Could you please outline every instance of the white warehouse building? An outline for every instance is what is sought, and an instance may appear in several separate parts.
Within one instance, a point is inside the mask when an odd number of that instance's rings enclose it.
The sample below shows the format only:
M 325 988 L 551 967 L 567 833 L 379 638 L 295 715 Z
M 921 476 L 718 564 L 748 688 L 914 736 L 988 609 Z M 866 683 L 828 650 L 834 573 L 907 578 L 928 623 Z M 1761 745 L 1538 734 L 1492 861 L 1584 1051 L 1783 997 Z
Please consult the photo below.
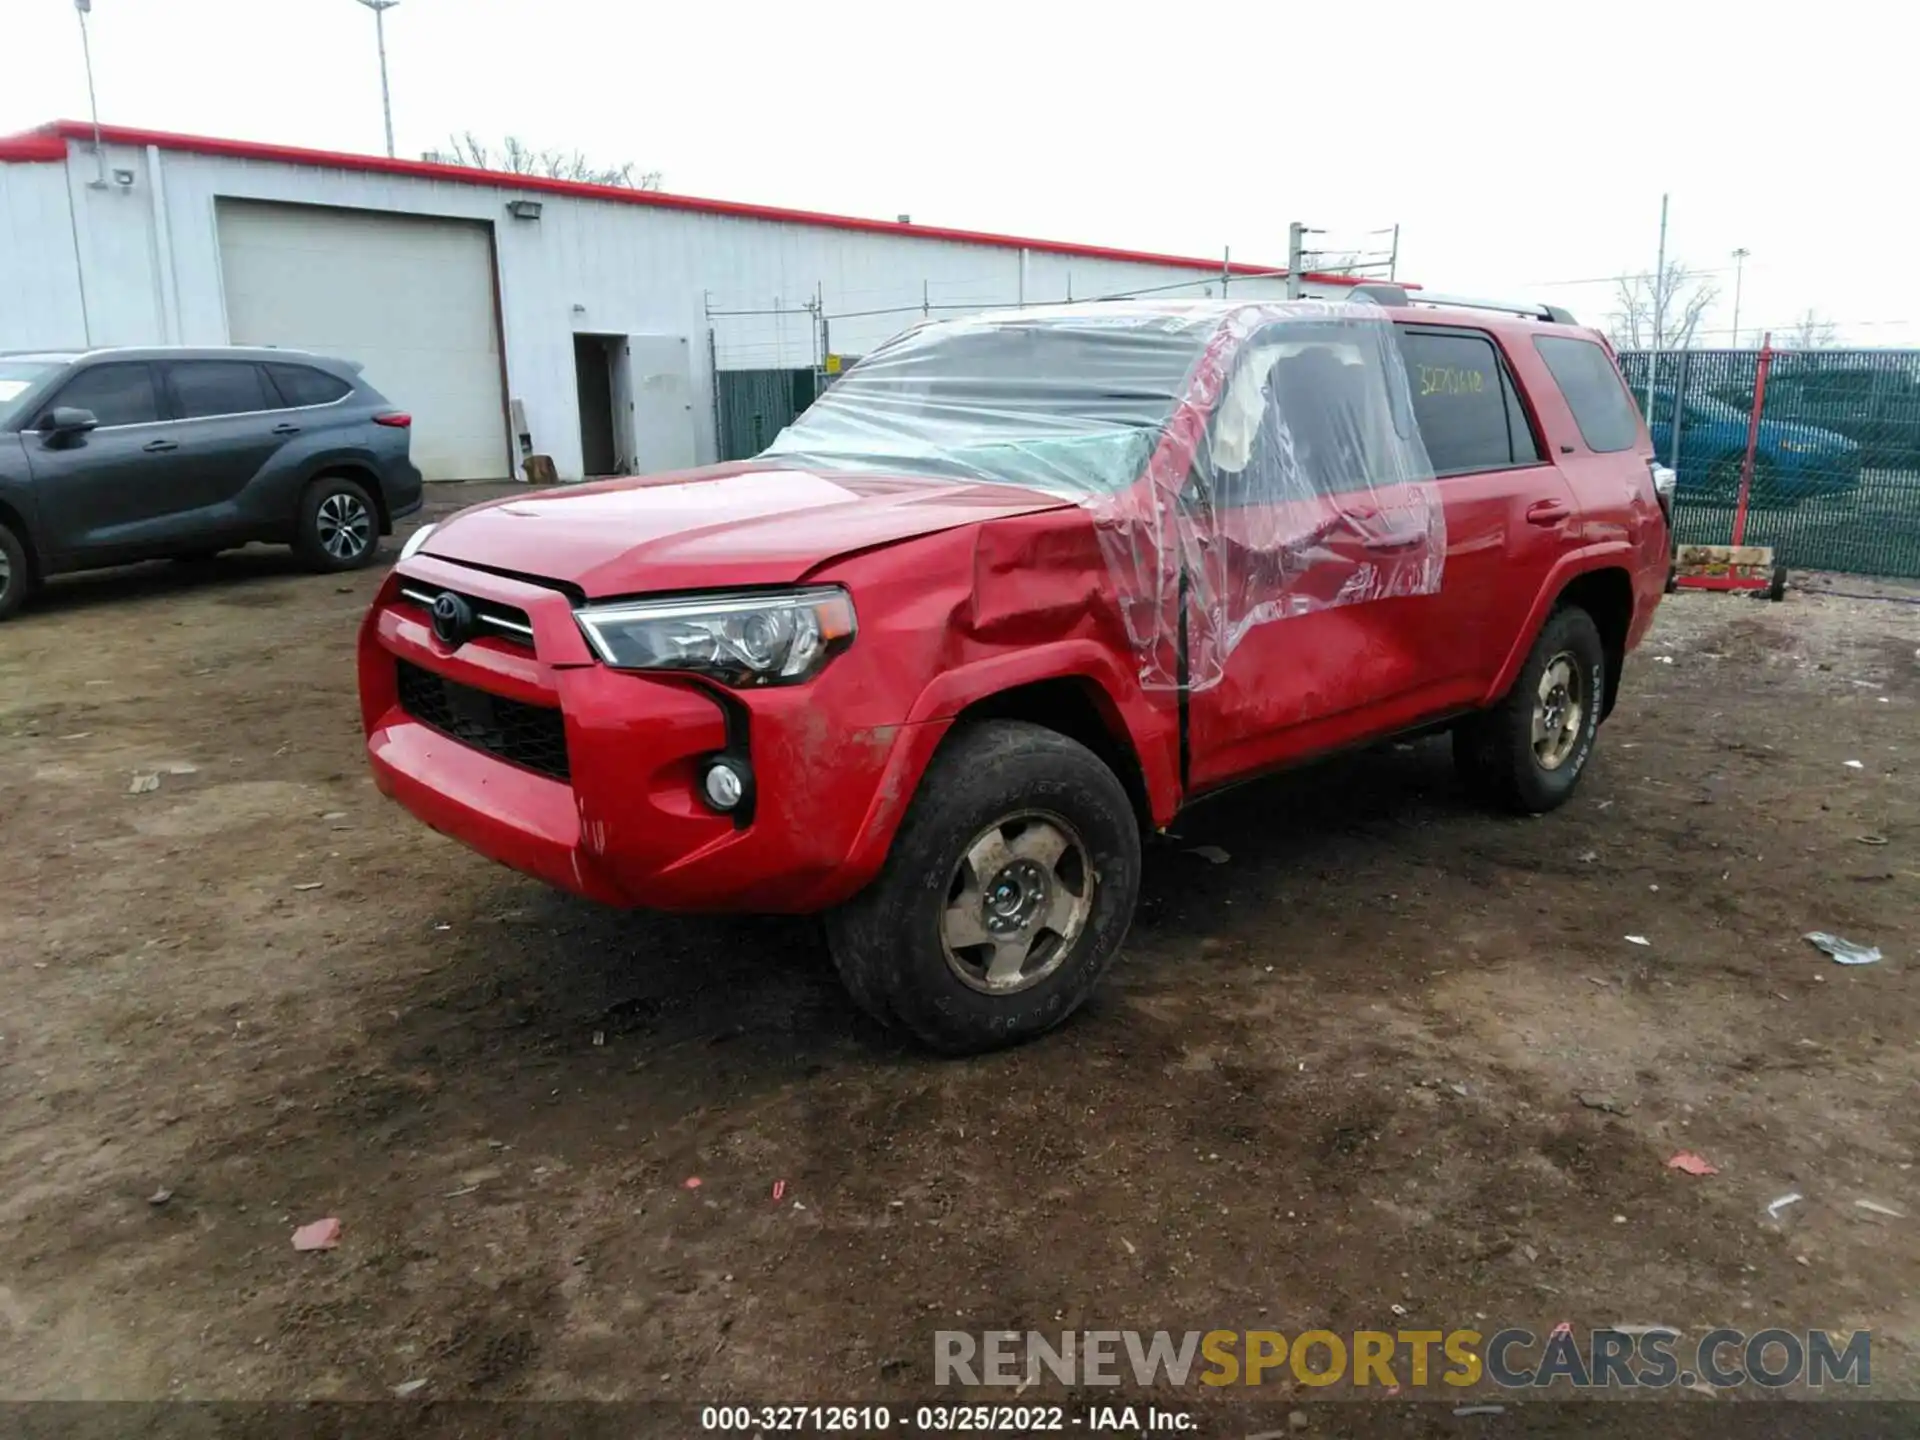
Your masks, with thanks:
M 508 478 L 530 454 L 550 455 L 560 478 L 663 470 L 753 453 L 841 366 L 923 316 L 1136 293 L 1280 295 L 1285 283 L 1272 271 L 1244 265 L 821 214 L 479 171 L 448 165 L 114 128 L 60 122 L 0 142 L 0 351 L 168 344 L 254 344 L 313 350 L 362 363 L 371 382 L 414 416 L 414 458 L 429 479 Z M 1313 276 L 1307 294 L 1352 283 Z

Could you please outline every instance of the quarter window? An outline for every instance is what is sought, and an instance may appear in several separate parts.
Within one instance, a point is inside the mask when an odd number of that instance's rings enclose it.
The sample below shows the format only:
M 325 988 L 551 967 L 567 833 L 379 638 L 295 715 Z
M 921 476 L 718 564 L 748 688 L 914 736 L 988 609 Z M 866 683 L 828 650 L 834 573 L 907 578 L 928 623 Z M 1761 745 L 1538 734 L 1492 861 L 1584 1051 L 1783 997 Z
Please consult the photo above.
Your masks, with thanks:
M 283 403 L 291 408 L 324 405 L 337 401 L 349 393 L 351 386 L 337 377 L 305 365 L 268 363 L 265 368 Z
M 1589 340 L 1557 336 L 1535 336 L 1534 343 L 1563 394 L 1589 449 L 1599 453 L 1612 453 L 1632 448 L 1639 429 L 1637 411 L 1611 359 L 1599 345 Z

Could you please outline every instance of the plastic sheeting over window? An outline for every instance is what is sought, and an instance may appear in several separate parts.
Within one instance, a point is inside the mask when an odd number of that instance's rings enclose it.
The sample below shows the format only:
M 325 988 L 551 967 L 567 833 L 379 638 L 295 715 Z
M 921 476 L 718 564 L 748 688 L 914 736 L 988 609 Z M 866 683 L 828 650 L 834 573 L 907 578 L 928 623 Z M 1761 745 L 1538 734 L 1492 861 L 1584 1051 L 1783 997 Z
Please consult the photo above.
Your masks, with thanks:
M 1446 544 L 1443 511 L 1414 415 L 1396 329 L 1372 302 L 1126 302 L 1003 312 L 916 327 L 867 356 L 773 442 L 765 457 L 826 469 L 877 470 L 1029 487 L 1079 504 L 1094 522 L 1145 687 L 1201 689 L 1218 682 L 1239 639 L 1252 627 L 1336 606 L 1433 593 L 1441 586 Z

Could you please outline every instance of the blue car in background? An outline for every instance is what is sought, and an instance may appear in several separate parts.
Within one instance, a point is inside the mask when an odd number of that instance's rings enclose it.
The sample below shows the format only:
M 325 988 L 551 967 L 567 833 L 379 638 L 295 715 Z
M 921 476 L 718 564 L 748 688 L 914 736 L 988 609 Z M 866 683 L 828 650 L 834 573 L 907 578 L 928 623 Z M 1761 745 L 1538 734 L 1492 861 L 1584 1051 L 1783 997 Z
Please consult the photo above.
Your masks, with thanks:
M 1860 484 L 1861 448 L 1845 436 L 1803 424 L 1763 419 L 1758 431 L 1750 504 L 1763 507 L 1787 507 L 1811 498 L 1852 493 Z M 1696 396 L 1680 403 L 1676 499 L 1683 503 L 1731 505 L 1737 501 L 1749 430 L 1748 412 L 1718 399 Z M 1673 463 L 1675 391 L 1657 386 L 1649 394 L 1645 387 L 1635 388 L 1636 399 L 1651 410 L 1647 421 L 1659 461 Z

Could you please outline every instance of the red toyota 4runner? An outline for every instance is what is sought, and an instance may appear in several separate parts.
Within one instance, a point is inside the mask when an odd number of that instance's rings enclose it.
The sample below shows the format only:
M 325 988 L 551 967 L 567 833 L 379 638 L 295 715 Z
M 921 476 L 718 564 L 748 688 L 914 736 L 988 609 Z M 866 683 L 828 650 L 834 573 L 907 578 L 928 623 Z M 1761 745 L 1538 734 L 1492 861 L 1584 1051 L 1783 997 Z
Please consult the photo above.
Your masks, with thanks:
M 1136 905 L 1143 835 L 1207 792 L 1335 749 L 1445 726 L 1471 790 L 1522 813 L 1553 809 L 1573 792 L 1667 577 L 1670 484 L 1603 340 L 1557 311 L 1419 303 L 1379 286 L 1350 302 L 1127 302 L 1017 311 L 920 326 L 873 352 L 753 462 L 528 494 L 475 507 L 412 537 L 363 625 L 359 678 L 372 767 L 381 789 L 429 824 L 499 861 L 592 900 L 665 910 L 824 913 L 836 964 L 860 1006 L 936 1049 L 968 1053 L 1050 1029 L 1082 1003 L 1115 956 Z

